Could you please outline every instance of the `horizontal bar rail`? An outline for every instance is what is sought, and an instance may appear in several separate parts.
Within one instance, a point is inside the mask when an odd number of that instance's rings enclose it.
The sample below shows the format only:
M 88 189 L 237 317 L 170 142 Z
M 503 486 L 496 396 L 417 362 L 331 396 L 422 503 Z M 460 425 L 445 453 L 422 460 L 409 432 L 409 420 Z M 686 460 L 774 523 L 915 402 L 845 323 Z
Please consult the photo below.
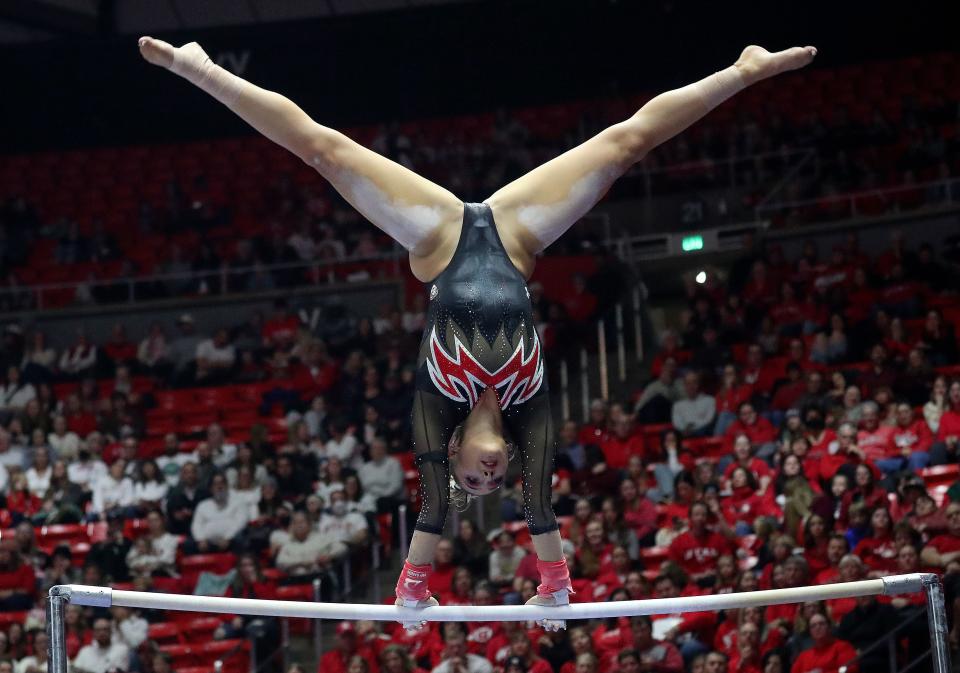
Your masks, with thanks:
M 762 606 L 872 595 L 909 593 L 922 590 L 925 575 L 917 573 L 855 582 L 727 594 L 597 603 L 583 603 L 554 607 L 528 605 L 516 606 L 439 606 L 420 609 L 383 605 L 266 600 L 139 592 L 81 585 L 59 585 L 51 588 L 50 595 L 63 597 L 75 604 L 98 607 L 122 606 L 136 608 L 338 620 L 421 621 L 502 621 L 557 619 L 588 619 L 643 615 L 653 615 Z

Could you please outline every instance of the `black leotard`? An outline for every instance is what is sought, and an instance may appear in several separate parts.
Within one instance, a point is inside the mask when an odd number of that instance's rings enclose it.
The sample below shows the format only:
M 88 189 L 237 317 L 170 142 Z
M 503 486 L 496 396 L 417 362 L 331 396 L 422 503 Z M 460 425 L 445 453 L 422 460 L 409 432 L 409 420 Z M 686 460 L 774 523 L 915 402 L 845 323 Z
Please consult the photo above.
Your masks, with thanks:
M 526 281 L 511 261 L 500 240 L 490 209 L 486 204 L 465 204 L 463 222 L 458 246 L 449 264 L 429 286 L 430 308 L 418 359 L 413 415 L 413 445 L 421 479 L 422 506 L 415 529 L 441 535 L 447 513 L 449 494 L 449 464 L 446 448 L 453 430 L 466 419 L 485 387 L 494 387 L 498 395 L 505 428 L 516 444 L 521 459 L 525 513 L 531 534 L 537 535 L 558 529 L 550 501 L 554 446 L 553 426 L 541 348 L 534 324 Z

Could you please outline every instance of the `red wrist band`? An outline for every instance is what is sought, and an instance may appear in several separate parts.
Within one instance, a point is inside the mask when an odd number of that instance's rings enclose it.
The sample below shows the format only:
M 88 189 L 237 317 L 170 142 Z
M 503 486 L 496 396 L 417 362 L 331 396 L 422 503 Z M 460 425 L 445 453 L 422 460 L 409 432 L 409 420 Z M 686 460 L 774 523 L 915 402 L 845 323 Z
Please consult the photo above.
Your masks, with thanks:
M 569 568 L 565 560 L 550 562 L 538 560 L 537 567 L 541 578 L 541 582 L 537 590 L 538 595 L 543 596 L 553 596 L 556 592 L 565 591 L 571 595 L 573 594 L 572 585 L 569 572 Z
M 428 584 L 432 569 L 432 565 L 414 565 L 406 561 L 397 583 L 396 590 L 396 596 L 406 601 L 417 602 L 428 599 L 431 595 Z

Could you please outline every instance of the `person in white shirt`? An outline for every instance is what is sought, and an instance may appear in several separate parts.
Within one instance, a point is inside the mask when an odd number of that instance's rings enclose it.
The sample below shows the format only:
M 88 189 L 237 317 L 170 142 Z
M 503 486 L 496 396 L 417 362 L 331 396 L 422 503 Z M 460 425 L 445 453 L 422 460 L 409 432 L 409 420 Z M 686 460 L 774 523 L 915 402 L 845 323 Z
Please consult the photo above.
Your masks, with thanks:
M 135 650 L 147 639 L 148 631 L 148 622 L 139 614 L 127 607 L 119 606 L 112 606 L 110 610 L 113 620 L 113 628 L 112 639 L 127 646 L 131 650 Z
M 110 466 L 108 474 L 98 479 L 93 486 L 93 493 L 91 514 L 97 514 L 103 517 L 111 510 L 132 506 L 134 502 L 134 489 L 132 481 L 124 475 L 126 463 L 122 458 L 118 458 Z
M 0 462 L 0 493 L 6 493 L 9 482 L 9 473 L 5 466 Z
M 222 328 L 216 331 L 213 337 L 199 342 L 196 348 L 196 376 L 197 382 L 209 383 L 224 380 L 236 363 L 236 348 L 230 343 L 228 331 Z
M 100 438 L 99 433 L 91 433 L 88 437 L 86 443 L 81 445 L 78 451 L 77 460 L 68 464 L 68 477 L 70 481 L 78 485 L 86 492 L 91 492 L 97 482 L 108 475 L 108 467 L 99 459 L 99 452 L 90 451 L 90 447 L 99 445 Z
M 9 366 L 7 372 L 6 383 L 0 387 L 0 410 L 15 413 L 21 411 L 32 400 L 36 399 L 36 390 L 32 384 L 22 382 L 20 369 L 15 366 Z
M 170 577 L 176 577 L 176 556 L 179 543 L 178 537 L 167 532 L 165 519 L 162 513 L 157 510 L 151 510 L 146 517 L 148 532 L 135 540 L 126 557 L 126 562 L 132 573 L 151 575 L 159 574 Z
M 64 373 L 77 376 L 81 375 L 94 366 L 97 360 L 97 347 L 89 342 L 84 333 L 80 331 L 76 342 L 62 352 L 59 362 L 59 368 Z
M 252 521 L 259 518 L 259 504 L 261 497 L 261 487 L 254 479 L 254 474 L 249 465 L 242 465 L 234 471 L 235 481 L 230 485 L 231 493 L 231 497 L 245 503 L 250 513 L 248 518 Z
M 0 426 L 0 465 L 8 469 L 22 470 L 27 468 L 27 453 L 25 448 L 18 445 L 14 445 L 12 435 L 4 428 Z
M 699 375 L 694 372 L 688 372 L 683 378 L 684 396 L 673 403 L 671 414 L 672 423 L 675 429 L 687 436 L 700 436 L 708 434 L 712 428 L 716 412 L 716 403 L 714 397 L 701 392 Z
M 233 542 L 242 532 L 249 521 L 249 505 L 240 499 L 231 497 L 225 476 L 219 472 L 212 476 L 210 488 L 211 496 L 198 504 L 191 525 L 191 539 L 186 542 L 185 550 L 188 554 L 195 547 L 198 552 L 203 553 L 228 550 Z
M 304 511 L 295 511 L 291 517 L 290 536 L 279 547 L 276 559 L 276 567 L 291 575 L 305 575 L 317 573 L 327 567 L 335 560 L 347 554 L 348 548 L 343 542 L 329 535 L 325 536 L 317 531 L 312 531 L 309 519 Z
M 49 489 L 52 474 L 52 470 L 49 459 L 49 455 L 46 449 L 46 447 L 36 447 L 33 451 L 33 464 L 26 472 L 26 476 L 29 490 L 38 497 L 43 498 Z
M 168 492 L 169 487 L 164 476 L 155 461 L 151 459 L 147 459 L 140 462 L 139 473 L 134 482 L 134 501 L 137 507 L 144 511 L 162 506 Z
M 503 530 L 498 537 L 498 548 L 489 555 L 489 571 L 488 575 L 491 582 L 502 585 L 511 584 L 522 559 L 526 556 L 525 550 L 516 545 L 514 535 L 508 531 Z
M 206 436 L 206 442 L 212 452 L 213 462 L 217 467 L 222 469 L 235 460 L 237 452 L 237 445 L 231 442 L 227 442 L 223 428 L 218 423 L 213 423 L 208 426 Z
M 337 420 L 329 424 L 330 439 L 326 443 L 324 447 L 326 457 L 338 457 L 344 466 L 356 467 L 355 463 L 359 463 L 359 443 L 352 428 L 347 428 L 342 420 Z
M 361 513 L 348 511 L 346 496 L 343 491 L 333 491 L 330 496 L 330 504 L 329 511 L 323 514 L 318 525 L 318 529 L 321 535 L 348 544 L 360 545 L 366 543 L 369 532 L 369 527 L 366 519 Z
M 80 438 L 76 433 L 69 430 L 67 424 L 66 418 L 62 415 L 56 415 L 53 419 L 53 430 L 47 435 L 47 441 L 50 446 L 56 453 L 59 458 L 69 462 L 74 460 L 77 456 L 81 443 Z
M 467 629 L 465 624 L 461 622 L 444 624 L 443 632 L 445 645 L 441 663 L 432 669 L 431 673 L 493 673 L 493 665 L 484 657 L 470 653 L 467 649 Z
M 388 500 L 387 506 L 392 507 L 394 501 L 403 496 L 404 476 L 403 467 L 396 458 L 387 454 L 387 441 L 381 437 L 375 437 L 369 446 L 370 460 L 362 464 L 357 472 L 365 493 L 377 499 L 379 508 L 381 499 Z
M 107 673 L 114 670 L 125 671 L 129 670 L 129 659 L 130 651 L 129 647 L 113 638 L 113 628 L 110 620 L 105 618 L 99 618 L 94 621 L 93 632 L 93 642 L 81 648 L 73 662 L 72 671 L 76 673 Z
M 156 459 L 157 466 L 164 475 L 168 486 L 174 487 L 178 484 L 181 468 L 188 462 L 195 461 L 196 457 L 194 453 L 181 451 L 179 439 L 175 433 L 167 433 L 164 437 L 164 454 Z
M 48 667 L 48 662 L 47 651 L 49 643 L 49 638 L 47 634 L 44 630 L 37 630 L 34 636 L 33 654 L 22 658 L 17 661 L 14 669 L 16 673 L 47 673 Z

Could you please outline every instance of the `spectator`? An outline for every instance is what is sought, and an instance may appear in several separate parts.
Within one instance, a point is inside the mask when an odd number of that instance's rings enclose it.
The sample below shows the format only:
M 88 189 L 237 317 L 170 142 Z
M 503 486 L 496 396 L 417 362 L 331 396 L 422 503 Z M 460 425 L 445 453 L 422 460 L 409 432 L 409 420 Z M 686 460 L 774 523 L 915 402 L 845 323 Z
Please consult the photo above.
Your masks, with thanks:
M 664 640 L 658 640 L 653 637 L 652 620 L 646 616 L 639 616 L 630 618 L 632 637 L 632 645 L 641 665 L 636 671 L 646 670 L 655 671 L 659 673 L 683 673 L 683 660 L 679 651 L 671 642 Z M 632 650 L 626 650 L 618 656 L 617 662 L 623 665 L 623 655 Z
M 108 474 L 99 478 L 93 486 L 93 493 L 90 516 L 105 517 L 112 512 L 116 511 L 122 516 L 134 514 L 130 509 L 134 503 L 134 486 L 132 480 L 125 475 L 126 461 L 118 457 L 110 466 Z
M 444 646 L 441 663 L 432 669 L 431 673 L 493 673 L 493 667 L 487 659 L 467 651 L 467 634 L 465 625 L 461 623 L 453 623 L 450 628 L 444 628 Z
M 117 642 L 126 645 L 131 651 L 135 651 L 140 645 L 146 641 L 148 633 L 148 623 L 141 615 L 130 608 L 119 606 L 114 606 L 109 609 L 113 620 L 113 629 L 112 638 Z
M 709 434 L 712 428 L 716 410 L 716 404 L 714 398 L 703 393 L 700 389 L 700 376 L 693 372 L 689 372 L 683 377 L 684 396 L 673 403 L 671 417 L 674 428 L 686 436 L 703 436 Z
M 146 514 L 147 532 L 136 540 L 126 555 L 126 562 L 129 569 L 136 574 L 145 574 L 154 576 L 177 577 L 176 559 L 179 542 L 178 537 L 167 532 L 165 519 L 159 510 L 152 510 Z
M 943 414 L 947 409 L 947 400 L 948 386 L 946 376 L 939 375 L 934 379 L 929 399 L 923 406 L 923 416 L 928 425 L 930 431 L 936 435 L 939 429 L 940 420 Z
M 824 614 L 815 614 L 810 618 L 809 623 L 810 634 L 813 640 L 812 647 L 800 653 L 795 660 L 791 668 L 791 673 L 838 673 L 841 667 L 845 667 L 849 673 L 854 673 L 858 670 L 856 663 L 852 663 L 857 655 L 856 651 L 848 642 L 835 638 L 830 631 L 830 622 Z
M 296 510 L 291 517 L 289 538 L 280 545 L 276 558 L 276 566 L 289 575 L 301 577 L 313 577 L 329 567 L 333 562 L 347 553 L 347 547 L 343 542 L 329 535 L 325 537 L 317 531 L 311 529 L 311 524 L 305 512 Z
M 89 342 L 84 330 L 78 330 L 76 342 L 62 352 L 59 362 L 59 368 L 62 373 L 74 380 L 78 380 L 90 375 L 96 365 L 98 352 L 96 345 Z
M 31 383 L 48 382 L 53 375 L 57 362 L 55 350 L 47 344 L 46 336 L 41 330 L 35 330 L 28 340 L 28 344 L 24 349 L 24 355 L 20 366 L 22 370 L 24 380 Z
M 358 471 L 360 482 L 367 493 L 377 500 L 377 512 L 393 512 L 398 505 L 402 503 L 404 488 L 404 478 L 403 469 L 400 463 L 396 458 L 387 455 L 387 441 L 381 437 L 376 437 L 369 446 L 370 460 L 362 464 Z
M 58 414 L 53 417 L 53 427 L 51 432 L 47 436 L 47 442 L 58 458 L 68 461 L 72 461 L 77 458 L 81 442 L 78 434 L 70 430 L 65 416 Z
M 194 318 L 190 313 L 184 313 L 177 319 L 176 323 L 179 333 L 175 339 L 170 343 L 166 353 L 170 363 L 170 382 L 175 385 L 186 385 L 195 379 L 195 360 L 198 346 L 201 341 L 200 336 L 196 334 Z
M 161 506 L 166 497 L 169 487 L 164 476 L 155 461 L 151 459 L 146 459 L 140 464 L 138 472 L 134 480 L 133 495 L 134 506 L 142 513 Z
M 40 447 L 33 450 L 33 463 L 30 468 L 26 470 L 26 477 L 30 491 L 36 496 L 41 497 L 46 494 L 49 487 L 52 474 L 52 468 L 49 461 L 49 454 L 45 447 Z
M 8 544 L 2 544 L 0 548 L 0 612 L 26 611 L 33 607 L 36 589 L 36 581 L 34 568 L 29 564 L 25 563 L 20 553 Z
M 144 373 L 165 377 L 170 366 L 169 355 L 169 349 L 162 325 L 158 322 L 152 322 L 147 335 L 137 346 L 137 363 Z
M 366 519 L 361 513 L 348 511 L 346 496 L 343 491 L 336 491 L 331 494 L 329 511 L 322 515 L 318 529 L 322 536 L 341 542 L 349 547 L 353 546 L 365 545 L 368 539 L 369 529 Z
M 42 629 L 36 629 L 33 633 L 33 639 L 32 654 L 28 656 L 23 657 L 17 661 L 15 673 L 47 673 L 49 664 L 48 659 L 49 635 Z
M 891 452 L 896 452 L 896 448 L 892 441 L 894 432 L 892 427 L 880 424 L 879 407 L 875 402 L 869 401 L 863 404 L 863 412 L 861 422 L 861 428 L 857 435 L 857 447 L 862 453 L 862 459 L 874 463 L 885 474 L 897 471 L 901 468 L 903 461 L 903 456 L 899 455 L 890 456 Z M 922 462 L 922 458 L 913 458 L 914 462 L 918 464 Z
M 634 407 L 636 420 L 643 424 L 669 422 L 671 414 L 673 403 L 684 395 L 682 382 L 676 378 L 677 363 L 674 358 L 667 358 L 663 363 L 659 375 L 644 388 Z
M 508 531 L 502 531 L 497 538 L 497 548 L 489 554 L 488 579 L 496 585 L 505 586 L 511 585 L 520 563 L 526 555 L 525 550 L 516 545 L 515 536 Z
M 920 560 L 926 566 L 934 568 L 947 568 L 949 564 L 960 558 L 960 503 L 952 502 L 947 507 L 945 511 L 948 529 L 946 533 L 934 537 L 928 541 L 921 551 Z
M 249 512 L 246 503 L 232 497 L 227 484 L 226 477 L 218 472 L 211 478 L 210 497 L 198 503 L 190 528 L 190 537 L 184 544 L 185 553 L 205 553 L 216 551 L 239 550 L 243 545 L 242 533 L 249 520 Z
M 948 390 L 946 408 L 940 418 L 936 435 L 936 441 L 930 452 L 931 464 L 940 465 L 950 462 L 957 462 L 958 446 L 960 446 L 960 380 L 954 380 L 950 385 Z
M 738 410 L 738 418 L 727 427 L 724 436 L 725 444 L 728 450 L 732 452 L 734 445 L 734 441 L 738 435 L 746 435 L 749 439 L 757 457 L 765 460 L 773 456 L 777 449 L 776 441 L 776 429 L 768 420 L 760 416 L 751 402 L 747 401 L 741 404 Z
M 136 360 L 137 348 L 127 337 L 125 326 L 121 323 L 115 323 L 112 328 L 110 340 L 104 345 L 103 350 L 104 354 L 114 368 L 129 364 Z
M 732 546 L 728 539 L 706 527 L 710 511 L 705 502 L 695 502 L 689 509 L 690 529 L 677 537 L 670 543 L 668 554 L 669 559 L 677 564 L 696 582 L 708 586 L 714 581 L 716 569 L 715 563 L 717 558 L 732 551 Z
M 82 490 L 78 485 L 73 483 L 69 478 L 67 465 L 63 461 L 57 460 L 52 467 L 50 487 L 44 495 L 43 516 L 43 525 L 49 525 L 69 523 L 80 523 L 82 516 L 82 508 L 85 498 Z
M 117 512 L 113 512 L 106 516 L 108 527 L 105 539 L 92 545 L 86 559 L 86 564 L 98 567 L 102 572 L 105 579 L 112 582 L 128 582 L 130 578 L 126 560 L 132 546 L 131 540 L 125 535 L 123 514 Z
M 129 671 L 130 652 L 129 647 L 113 637 L 113 627 L 110 619 L 104 618 L 99 618 L 94 621 L 93 630 L 93 642 L 81 648 L 73 662 L 73 670 L 79 673 L 108 673 L 112 671 Z
M 895 631 L 902 621 L 893 605 L 879 603 L 876 596 L 861 596 L 856 599 L 856 607 L 844 616 L 836 631 L 836 635 L 840 640 L 848 642 L 860 653 L 857 665 L 865 671 L 884 673 L 889 672 L 890 654 L 878 647 L 868 652 L 869 647 Z
M 11 415 L 21 413 L 29 402 L 36 399 L 36 390 L 33 385 L 22 380 L 19 366 L 9 366 L 7 370 L 5 382 L 0 388 L 0 414 L 5 414 L 7 419 Z
M 221 327 L 215 332 L 213 337 L 199 342 L 196 348 L 196 384 L 201 385 L 219 385 L 229 381 L 229 376 L 237 362 L 235 347 L 230 342 L 228 331 Z
M 25 474 L 17 471 L 11 481 L 10 489 L 6 496 L 6 508 L 8 509 L 14 523 L 18 523 L 23 520 L 31 521 L 42 509 L 42 500 L 30 490 L 28 480 Z
M 172 488 L 177 486 L 183 466 L 188 462 L 195 460 L 195 456 L 181 450 L 180 442 L 176 433 L 170 432 L 164 435 L 163 442 L 163 454 L 156 459 L 156 463 L 168 486 Z
M 330 439 L 326 442 L 324 449 L 326 457 L 337 457 L 345 467 L 353 467 L 360 462 L 359 452 L 361 448 L 355 435 L 355 428 L 346 424 L 344 420 L 338 418 L 329 424 Z
M 901 462 L 900 469 L 906 466 L 915 472 L 927 466 L 929 462 L 929 452 L 934 438 L 925 421 L 915 419 L 913 408 L 908 403 L 902 402 L 896 405 L 896 414 L 897 424 L 893 429 L 891 439 L 892 447 L 891 454 L 895 451 L 899 453 Z
M 170 532 L 176 535 L 186 535 L 190 533 L 194 512 L 201 502 L 209 498 L 209 491 L 200 485 L 197 464 L 191 461 L 184 464 L 181 469 L 178 485 L 169 492 L 166 504 Z
M 377 673 L 378 669 L 375 652 L 365 644 L 361 643 L 354 624 L 348 621 L 342 621 L 337 624 L 335 637 L 336 645 L 333 649 L 330 649 L 321 656 L 317 673 L 357 673 L 350 668 L 351 660 L 357 655 L 367 663 L 368 673 Z M 492 673 L 491 669 L 482 673 Z

